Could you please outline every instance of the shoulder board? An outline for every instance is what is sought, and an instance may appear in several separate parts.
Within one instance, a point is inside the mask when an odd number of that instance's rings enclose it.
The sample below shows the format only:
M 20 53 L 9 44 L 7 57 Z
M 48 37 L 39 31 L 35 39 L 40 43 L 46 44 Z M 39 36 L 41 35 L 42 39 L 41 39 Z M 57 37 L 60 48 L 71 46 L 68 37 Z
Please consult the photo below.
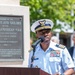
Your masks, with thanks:
M 30 52 L 34 49 L 32 47 L 28 52 Z
M 63 49 L 65 48 L 65 46 L 61 44 L 56 44 L 56 47 Z

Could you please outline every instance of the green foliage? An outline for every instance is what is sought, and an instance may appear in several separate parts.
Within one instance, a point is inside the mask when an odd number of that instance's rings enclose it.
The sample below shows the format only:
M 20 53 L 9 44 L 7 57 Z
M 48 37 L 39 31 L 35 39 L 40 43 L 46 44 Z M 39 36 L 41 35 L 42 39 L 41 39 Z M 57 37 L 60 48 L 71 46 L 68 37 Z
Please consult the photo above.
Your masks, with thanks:
M 60 24 L 59 26 L 56 25 L 56 21 L 57 19 L 62 21 L 65 22 L 72 24 L 73 23 L 71 23 L 74 18 L 74 17 L 71 16 L 71 10 L 74 9 L 73 5 L 75 4 L 75 0 L 21 0 L 20 3 L 21 5 L 25 6 L 29 6 L 30 8 L 30 20 L 31 24 L 35 21 L 39 19 L 43 19 L 41 18 L 45 19 L 43 18 L 51 19 L 54 23 L 54 28 L 52 29 L 60 28 Z M 36 36 L 32 33 L 30 33 L 34 35 L 32 36 Z

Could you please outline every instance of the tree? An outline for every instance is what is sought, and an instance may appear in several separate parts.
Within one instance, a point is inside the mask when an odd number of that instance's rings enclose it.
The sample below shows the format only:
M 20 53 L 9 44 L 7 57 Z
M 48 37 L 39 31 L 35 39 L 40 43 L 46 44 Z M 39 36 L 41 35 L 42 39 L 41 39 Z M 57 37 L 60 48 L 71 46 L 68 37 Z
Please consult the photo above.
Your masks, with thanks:
M 31 24 L 36 20 L 44 18 L 50 19 L 54 22 L 54 26 L 53 29 L 60 28 L 62 27 L 60 25 L 56 25 L 56 20 L 60 20 L 68 23 L 72 26 L 72 24 L 71 23 L 74 18 L 74 17 L 71 16 L 71 11 L 73 8 L 74 3 L 75 5 L 75 0 L 21 0 L 20 3 L 21 5 L 25 6 L 29 6 L 30 8 L 30 18 Z

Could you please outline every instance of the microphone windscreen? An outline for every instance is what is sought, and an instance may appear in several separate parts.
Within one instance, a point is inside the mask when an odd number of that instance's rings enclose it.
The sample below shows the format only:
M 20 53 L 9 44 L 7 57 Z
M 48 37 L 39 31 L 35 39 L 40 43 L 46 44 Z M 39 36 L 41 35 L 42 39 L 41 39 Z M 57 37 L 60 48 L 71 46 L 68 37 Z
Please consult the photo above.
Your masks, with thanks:
M 45 39 L 44 36 L 42 36 L 38 38 L 42 40 L 41 41 L 42 43 Z

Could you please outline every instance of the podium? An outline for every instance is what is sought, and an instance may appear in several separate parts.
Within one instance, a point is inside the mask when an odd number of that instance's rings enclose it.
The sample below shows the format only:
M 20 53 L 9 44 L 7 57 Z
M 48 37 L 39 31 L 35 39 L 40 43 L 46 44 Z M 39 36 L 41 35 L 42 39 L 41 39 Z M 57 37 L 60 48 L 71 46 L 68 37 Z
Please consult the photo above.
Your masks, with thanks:
M 29 68 L 17 67 L 0 67 L 0 75 L 51 75 L 43 71 L 39 68 Z

